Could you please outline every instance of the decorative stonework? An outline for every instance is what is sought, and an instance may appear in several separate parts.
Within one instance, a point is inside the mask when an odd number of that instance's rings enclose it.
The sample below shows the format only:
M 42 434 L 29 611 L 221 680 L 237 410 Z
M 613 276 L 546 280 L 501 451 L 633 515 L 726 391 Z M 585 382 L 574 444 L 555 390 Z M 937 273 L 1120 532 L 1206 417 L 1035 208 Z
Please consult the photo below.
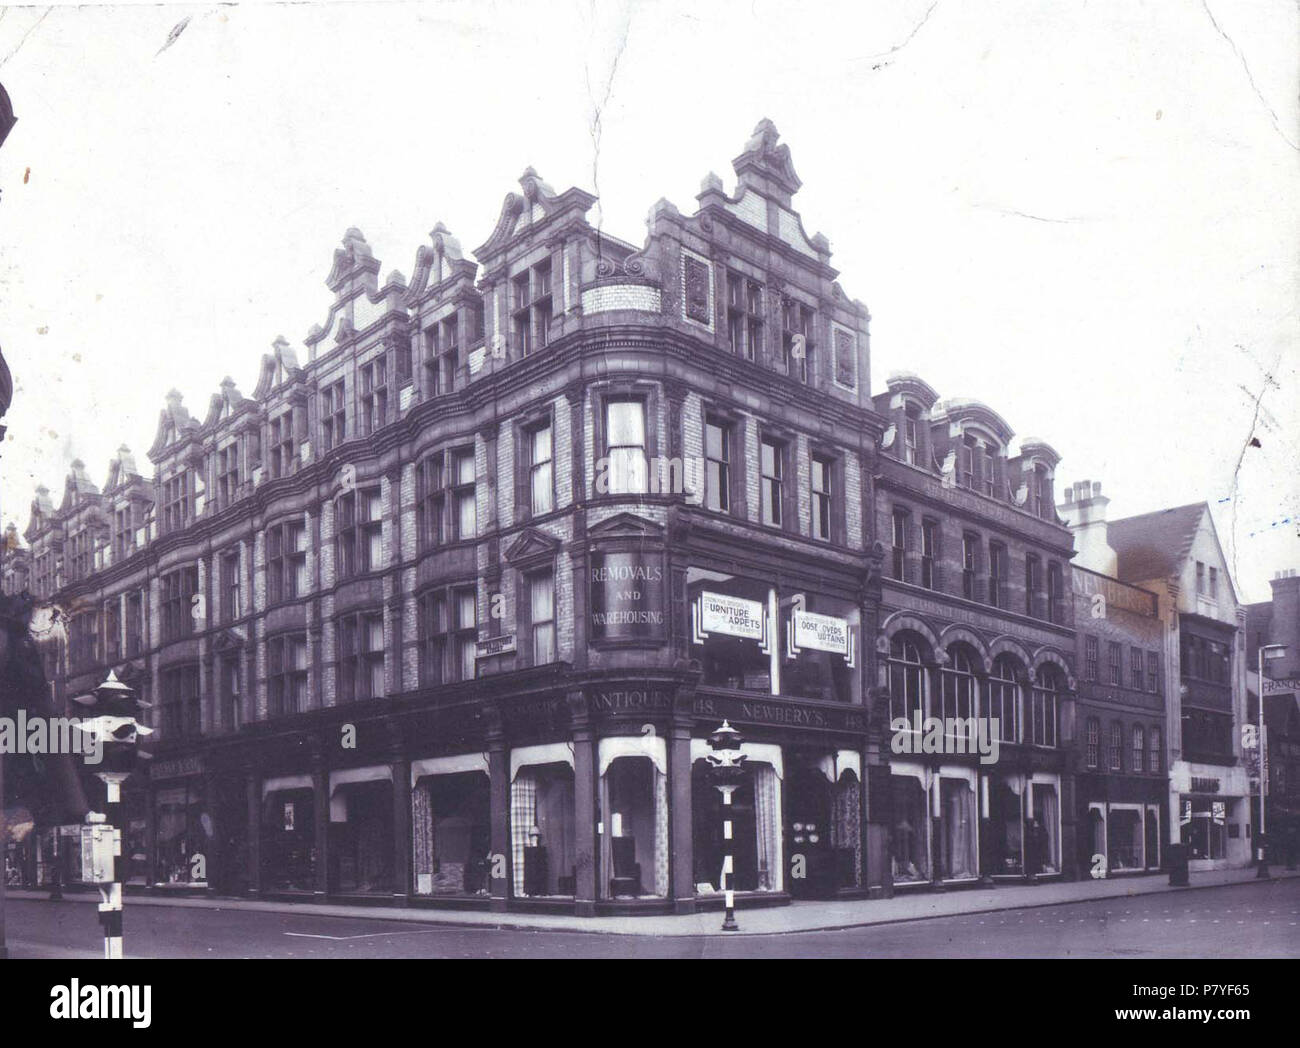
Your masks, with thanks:
M 713 285 L 711 264 L 705 259 L 683 248 L 681 268 L 681 284 L 683 319 L 699 324 L 713 332 Z
M 833 329 L 833 379 L 836 385 L 849 390 L 856 390 L 857 383 L 856 335 L 848 329 L 834 324 Z

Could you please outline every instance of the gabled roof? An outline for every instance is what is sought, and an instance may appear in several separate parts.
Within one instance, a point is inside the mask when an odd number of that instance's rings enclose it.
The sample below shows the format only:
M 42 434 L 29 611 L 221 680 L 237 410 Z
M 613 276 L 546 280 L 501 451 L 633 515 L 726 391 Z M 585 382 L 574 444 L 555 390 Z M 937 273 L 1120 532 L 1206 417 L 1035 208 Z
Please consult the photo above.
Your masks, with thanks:
M 1178 573 L 1190 550 L 1203 516 L 1208 511 L 1205 503 L 1201 502 L 1107 522 L 1107 538 L 1118 557 L 1117 577 L 1126 581 L 1169 577 Z
M 272 345 L 272 353 L 264 355 L 261 362 L 258 382 L 251 397 L 260 404 L 277 384 L 277 377 L 287 384 L 297 379 L 301 372 L 296 352 L 283 336 L 277 336 Z
M 82 460 L 76 459 L 71 463 L 70 470 L 65 480 L 65 487 L 63 500 L 59 512 L 65 513 L 79 506 L 86 496 L 97 496 L 101 493 L 98 488 L 89 477 Z
M 430 234 L 432 246 L 423 245 L 417 249 L 414 273 L 405 301 L 408 306 L 415 305 L 426 289 L 434 288 L 459 273 L 472 278 L 476 273 L 478 264 L 465 258 L 459 241 L 442 222 L 438 222 Z
M 166 395 L 166 405 L 160 413 L 155 439 L 148 453 L 150 460 L 155 461 L 166 452 L 167 447 L 173 443 L 178 442 L 198 428 L 199 422 L 192 417 L 182 402 L 182 395 L 174 388 Z
M 474 251 L 474 255 L 482 262 L 486 263 L 517 237 L 557 215 L 571 210 L 581 219 L 597 201 L 595 196 L 575 187 L 558 194 L 529 166 L 519 180 L 523 194 L 510 193 L 506 196 L 496 225 L 488 240 Z
M 119 448 L 116 456 L 111 460 L 107 479 L 103 490 L 106 494 L 113 491 L 123 484 L 128 483 L 131 479 L 140 477 L 133 455 L 127 445 L 123 444 Z
M 40 485 L 36 488 L 35 495 L 30 506 L 30 513 L 29 524 L 23 535 L 29 543 L 44 530 L 54 515 L 55 510 L 48 487 Z
M 210 430 L 218 425 L 222 419 L 233 415 L 240 407 L 245 399 L 236 386 L 232 378 L 228 376 L 222 380 L 220 393 L 213 394 L 210 400 L 209 410 L 203 425 L 204 430 Z

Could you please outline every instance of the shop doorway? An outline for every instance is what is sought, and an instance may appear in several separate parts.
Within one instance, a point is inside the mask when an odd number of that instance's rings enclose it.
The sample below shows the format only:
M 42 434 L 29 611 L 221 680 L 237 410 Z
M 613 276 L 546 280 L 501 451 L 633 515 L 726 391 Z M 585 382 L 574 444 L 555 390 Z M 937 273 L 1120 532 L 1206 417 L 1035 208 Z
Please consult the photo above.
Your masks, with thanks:
M 340 893 L 391 893 L 393 886 L 393 787 L 391 781 L 379 780 L 343 784 L 336 787 L 330 801 L 330 829 L 329 848 L 330 866 L 329 891 Z
M 794 762 L 789 768 L 786 786 L 786 835 L 790 893 L 795 899 L 826 898 L 832 896 L 836 889 L 835 860 L 831 838 L 831 786 L 821 769 Z
M 692 803 L 694 851 L 694 879 L 697 889 L 706 888 L 710 891 L 720 891 L 723 859 L 723 806 L 720 792 L 711 784 L 707 762 L 695 761 L 692 771 Z M 733 829 L 732 846 L 735 891 L 756 891 L 760 884 L 753 780 L 747 778 L 733 791 L 729 814 Z

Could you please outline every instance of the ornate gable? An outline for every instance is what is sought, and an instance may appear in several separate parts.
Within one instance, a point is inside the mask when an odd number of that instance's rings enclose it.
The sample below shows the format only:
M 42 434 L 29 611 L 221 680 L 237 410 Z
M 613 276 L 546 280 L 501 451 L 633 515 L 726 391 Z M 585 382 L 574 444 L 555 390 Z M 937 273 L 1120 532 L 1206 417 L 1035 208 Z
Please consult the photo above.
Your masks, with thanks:
M 302 370 L 298 362 L 297 354 L 283 336 L 277 336 L 272 345 L 272 352 L 263 356 L 260 367 L 258 383 L 252 395 L 255 400 L 262 401 L 275 389 L 297 381 L 301 376 Z
M 149 458 L 154 461 L 167 454 L 170 448 L 178 444 L 186 442 L 198 427 L 198 423 L 183 405 L 182 395 L 174 389 L 167 394 L 165 407 L 160 413 L 159 422 L 154 441 L 148 453 Z
M 246 400 L 238 390 L 233 380 L 228 376 L 222 380 L 220 392 L 211 397 L 207 416 L 204 421 L 203 426 L 204 430 L 210 430 L 232 417 Z
M 579 218 L 583 218 L 596 200 L 595 196 L 577 188 L 572 188 L 559 195 L 529 166 L 519 179 L 523 194 L 510 193 L 506 196 L 496 225 L 489 239 L 473 252 L 484 265 L 516 238 L 539 227 L 558 215 L 571 211 Z
M 476 263 L 464 257 L 459 240 L 453 236 L 442 222 L 438 222 L 430 234 L 432 246 L 421 246 L 417 251 L 414 274 L 405 301 L 408 306 L 413 306 L 425 291 L 434 288 L 458 275 L 473 277 L 477 269 Z

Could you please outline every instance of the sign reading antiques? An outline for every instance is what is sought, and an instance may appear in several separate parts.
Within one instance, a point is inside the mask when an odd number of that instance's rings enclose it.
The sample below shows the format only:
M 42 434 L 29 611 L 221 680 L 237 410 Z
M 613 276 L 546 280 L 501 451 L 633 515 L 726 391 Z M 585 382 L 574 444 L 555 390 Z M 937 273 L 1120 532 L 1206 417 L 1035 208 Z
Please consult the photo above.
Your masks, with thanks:
M 592 637 L 608 639 L 635 639 L 661 636 L 665 622 L 663 595 L 663 568 L 660 557 L 633 552 L 610 552 L 593 556 L 590 571 Z

